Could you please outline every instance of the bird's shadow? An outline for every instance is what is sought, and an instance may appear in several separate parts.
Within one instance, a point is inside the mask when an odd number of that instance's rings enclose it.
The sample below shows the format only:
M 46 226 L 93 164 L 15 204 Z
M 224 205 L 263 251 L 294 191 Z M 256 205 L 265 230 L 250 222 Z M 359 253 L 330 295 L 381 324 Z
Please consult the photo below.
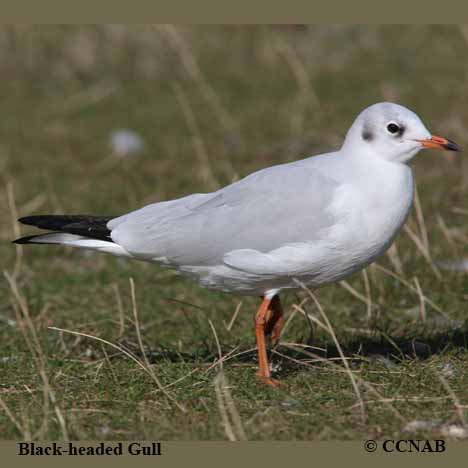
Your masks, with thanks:
M 433 333 L 429 335 L 419 334 L 412 336 L 390 336 L 384 333 L 378 333 L 373 337 L 366 336 L 353 338 L 340 346 L 343 353 L 351 365 L 359 364 L 364 359 L 374 359 L 397 365 L 405 360 L 425 360 L 435 355 L 439 355 L 449 351 L 468 350 L 468 320 L 461 325 L 454 328 Z M 339 364 L 340 352 L 337 346 L 332 343 L 309 343 L 303 344 L 297 343 L 293 346 L 281 343 L 274 348 L 270 350 L 270 356 L 275 366 L 277 376 L 283 376 L 293 374 L 303 370 L 310 365 L 319 366 L 329 360 Z M 182 362 L 196 364 L 213 364 L 219 357 L 219 350 L 211 348 L 204 342 L 195 352 L 182 352 L 169 348 L 157 348 L 145 347 L 146 358 L 152 363 L 169 362 L 173 363 Z M 257 361 L 257 354 L 255 349 L 244 349 L 239 345 L 228 344 L 224 343 L 221 347 L 221 355 L 228 358 L 231 363 L 251 363 L 255 365 Z M 142 356 L 141 349 L 133 342 L 125 340 L 119 344 L 137 356 Z
M 468 350 L 468 321 L 462 326 L 448 330 L 441 331 L 427 335 L 417 334 L 413 336 L 390 336 L 382 333 L 375 337 L 356 337 L 340 347 L 351 366 L 357 365 L 364 360 L 371 360 L 382 361 L 388 367 L 400 364 L 409 360 L 417 361 L 426 360 L 433 356 L 440 355 L 447 352 Z M 281 357 L 279 375 L 283 376 L 294 373 L 304 369 L 304 351 L 288 350 L 287 356 Z M 341 356 L 336 344 L 327 344 L 323 350 L 313 350 L 313 355 L 317 356 L 317 361 L 324 360 L 332 360 L 339 365 Z

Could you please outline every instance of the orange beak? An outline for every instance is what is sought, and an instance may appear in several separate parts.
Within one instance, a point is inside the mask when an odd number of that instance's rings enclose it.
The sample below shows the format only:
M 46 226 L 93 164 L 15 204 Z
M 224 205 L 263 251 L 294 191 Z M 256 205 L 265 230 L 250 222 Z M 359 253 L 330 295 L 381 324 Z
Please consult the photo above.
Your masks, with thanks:
M 454 142 L 445 138 L 437 136 L 432 136 L 430 139 L 418 140 L 425 148 L 441 149 L 449 151 L 461 151 L 461 148 Z

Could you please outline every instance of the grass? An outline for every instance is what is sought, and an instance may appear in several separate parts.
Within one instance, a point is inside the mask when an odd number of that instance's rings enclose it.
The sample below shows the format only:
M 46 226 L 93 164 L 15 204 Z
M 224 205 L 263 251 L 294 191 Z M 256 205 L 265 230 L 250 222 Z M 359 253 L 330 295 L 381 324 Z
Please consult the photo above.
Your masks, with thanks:
M 430 129 L 467 147 L 468 92 L 466 66 L 468 59 L 468 30 L 453 26 L 169 27 L 9 27 L 0 30 L 1 85 L 0 164 L 2 187 L 0 228 L 2 269 L 5 273 L 0 283 L 0 438 L 54 439 L 316 440 L 402 437 L 411 422 L 422 421 L 417 434 L 427 437 L 454 435 L 453 429 L 466 427 L 468 372 L 467 274 L 439 269 L 438 263 L 467 257 L 468 240 L 468 161 L 465 156 L 424 152 L 413 161 L 420 201 L 392 250 L 375 265 L 339 284 L 313 292 L 301 291 L 284 297 L 288 327 L 271 357 L 283 384 L 278 390 L 258 386 L 255 376 L 256 360 L 252 322 L 259 299 L 235 297 L 207 291 L 157 266 L 63 248 L 20 248 L 9 243 L 23 231 L 15 222 L 16 217 L 40 212 L 119 214 L 147 203 L 219 187 L 262 167 L 337 148 L 356 113 L 376 100 L 396 100 L 417 111 Z M 139 156 L 120 158 L 111 153 L 108 142 L 112 131 L 125 127 L 140 133 L 147 147 Z

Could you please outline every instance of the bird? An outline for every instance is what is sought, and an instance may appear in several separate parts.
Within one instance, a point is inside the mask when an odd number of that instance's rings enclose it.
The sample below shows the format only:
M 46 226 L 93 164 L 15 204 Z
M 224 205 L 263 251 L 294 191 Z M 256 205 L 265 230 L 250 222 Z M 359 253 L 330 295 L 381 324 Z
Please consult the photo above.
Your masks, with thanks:
M 267 344 L 276 344 L 280 337 L 283 324 L 283 311 L 279 294 L 305 286 L 313 289 L 339 281 L 371 264 L 389 248 L 408 217 L 413 202 L 414 181 L 409 162 L 421 150 L 426 148 L 460 151 L 460 147 L 451 140 L 431 134 L 417 115 L 407 108 L 395 103 L 381 102 L 364 109 L 352 123 L 339 150 L 265 168 L 211 193 L 196 193 L 172 200 L 157 202 L 119 216 L 63 215 L 37 215 L 20 218 L 19 222 L 52 232 L 20 238 L 12 242 L 19 244 L 57 244 L 92 250 L 157 263 L 170 268 L 210 289 L 241 295 L 261 297 L 261 303 L 254 317 L 254 324 L 258 358 L 258 375 L 260 382 L 276 387 L 279 383 L 272 375 L 268 359 Z

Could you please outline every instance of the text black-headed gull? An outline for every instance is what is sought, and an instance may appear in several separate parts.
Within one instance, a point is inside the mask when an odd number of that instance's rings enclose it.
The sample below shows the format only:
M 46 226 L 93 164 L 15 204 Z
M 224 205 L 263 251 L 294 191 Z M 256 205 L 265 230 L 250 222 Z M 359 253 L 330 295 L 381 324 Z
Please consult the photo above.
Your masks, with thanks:
M 159 263 L 195 279 L 205 287 L 232 293 L 261 296 L 263 301 L 255 317 L 255 328 L 259 360 L 259 375 L 264 383 L 275 384 L 270 374 L 265 342 L 268 337 L 276 341 L 280 335 L 283 320 L 279 292 L 297 288 L 302 283 L 312 288 L 338 281 L 368 265 L 388 249 L 407 218 L 413 199 L 413 175 L 407 164 L 423 147 L 459 151 L 459 147 L 450 140 L 431 135 L 417 115 L 406 108 L 392 103 L 379 103 L 366 108 L 354 121 L 340 150 L 289 163 L 266 168 L 212 193 L 194 194 L 174 200 L 152 204 L 118 217 L 44 215 L 21 218 L 20 222 L 56 232 L 22 238 L 13 242 L 20 244 L 64 244 Z

